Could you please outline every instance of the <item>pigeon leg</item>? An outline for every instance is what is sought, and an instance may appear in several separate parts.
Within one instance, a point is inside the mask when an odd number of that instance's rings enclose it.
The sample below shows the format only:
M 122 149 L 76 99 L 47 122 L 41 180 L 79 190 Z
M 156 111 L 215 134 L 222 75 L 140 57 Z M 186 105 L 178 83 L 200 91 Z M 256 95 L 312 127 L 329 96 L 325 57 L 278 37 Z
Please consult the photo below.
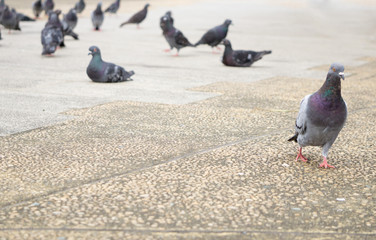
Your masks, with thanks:
M 326 156 L 325 158 L 324 156 L 323 161 L 319 166 L 319 167 L 330 168 L 336 168 L 333 166 L 328 164 L 327 161 Z
M 179 52 L 178 52 L 174 55 L 172 56 L 178 57 L 179 56 Z
M 306 162 L 307 162 L 307 160 L 302 154 L 302 147 L 300 147 L 298 153 L 297 158 L 296 156 L 296 160 L 297 162 L 300 157 L 301 161 Z

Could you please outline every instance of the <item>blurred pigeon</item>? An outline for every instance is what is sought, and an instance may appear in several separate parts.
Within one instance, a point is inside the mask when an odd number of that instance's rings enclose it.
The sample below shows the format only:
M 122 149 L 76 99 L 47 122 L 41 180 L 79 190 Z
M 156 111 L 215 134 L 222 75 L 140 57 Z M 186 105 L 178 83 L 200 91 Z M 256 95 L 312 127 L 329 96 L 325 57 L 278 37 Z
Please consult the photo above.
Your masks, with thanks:
M 36 1 L 32 4 L 33 15 L 34 13 L 35 17 L 35 18 L 39 18 L 40 15 L 43 10 L 42 1 L 40 0 L 38 0 Z
M 85 4 L 84 0 L 78 0 L 80 1 L 76 3 L 74 9 L 75 7 L 75 9 L 77 13 L 81 13 L 85 8 L 86 4 Z
M 48 13 L 48 12 L 53 10 L 54 8 L 54 4 L 53 0 L 45 0 L 43 4 L 43 8 L 45 12 L 46 16 Z
M 76 40 L 78 40 L 78 34 L 75 33 L 69 24 L 71 24 L 66 20 L 65 15 L 63 19 L 61 22 L 62 29 L 64 37 L 65 36 L 70 36 L 74 38 Z M 63 41 L 62 44 L 59 45 L 62 47 L 66 46 L 65 45 Z M 73 11 L 75 11 L 74 9 Z
M 109 6 L 105 11 L 106 12 L 112 13 L 116 14 L 120 6 L 120 0 L 117 0 Z
M 17 14 L 17 18 L 21 21 L 34 21 L 36 20 L 32 18 L 21 13 L 15 13 Z
M 1 34 L 1 29 L 0 32 L 0 41 L 2 39 Z
M 91 17 L 92 22 L 95 29 L 96 30 L 100 30 L 100 26 L 101 26 L 104 20 L 104 14 L 101 8 L 102 4 L 101 1 L 99 4 L 98 2 L 97 8 L 92 12 Z
M 171 11 L 167 11 L 164 16 L 163 15 L 160 19 L 160 26 L 163 32 L 164 30 L 165 23 L 168 19 L 173 26 L 174 20 L 171 15 L 172 14 Z
M 88 54 L 93 56 L 86 70 L 87 74 L 92 81 L 106 83 L 127 81 L 132 80 L 130 77 L 135 74 L 134 71 L 127 72 L 124 68 L 111 63 L 104 62 L 101 57 L 101 53 L 99 47 L 93 46 L 89 48 L 90 53 Z
M 64 15 L 63 20 L 63 21 L 67 23 L 69 27 L 73 30 L 77 24 L 78 20 L 77 13 L 76 15 L 76 10 L 72 8 L 73 9 L 70 9 L 68 13 Z
M 49 19 L 41 33 L 41 41 L 43 46 L 43 50 L 42 55 L 50 55 L 55 52 L 57 47 L 63 42 L 64 38 L 61 23 L 59 19 L 59 14 L 62 12 L 58 11 L 50 11 L 49 14 Z
M 19 19 L 15 10 L 13 8 L 11 11 L 7 5 L 2 13 L 1 20 L 1 24 L 7 29 L 9 29 L 9 33 L 12 30 L 21 30 L 19 26 Z
M 175 56 L 178 56 L 179 52 L 180 49 L 188 46 L 193 47 L 193 46 L 183 34 L 182 32 L 177 29 L 172 25 L 171 20 L 168 16 L 165 16 L 162 20 L 161 24 L 160 25 L 163 30 L 163 34 L 166 40 L 170 46 L 170 49 L 176 48 L 177 52 Z
M 326 80 L 320 89 L 314 93 L 304 97 L 300 104 L 300 108 L 295 125 L 295 135 L 287 141 L 296 141 L 299 145 L 299 150 L 296 160 L 300 159 L 304 162 L 308 161 L 302 154 L 302 147 L 309 146 L 321 146 L 322 148 L 323 161 L 320 165 L 320 167 L 331 168 L 335 168 L 327 163 L 327 158 L 329 150 L 345 123 L 347 116 L 347 106 L 341 95 L 341 77 L 344 81 L 344 65 L 337 63 L 333 63 L 330 67 Z
M 121 27 L 127 24 L 137 24 L 138 29 L 139 28 L 139 24 L 146 18 L 147 14 L 148 7 L 151 5 L 147 4 L 146 4 L 142 10 L 136 13 L 127 21 L 121 24 L 120 27 Z
M 212 47 L 212 48 L 220 44 L 227 35 L 228 30 L 230 23 L 232 26 L 232 21 L 228 19 L 223 23 L 224 24 L 215 27 L 206 32 L 202 37 L 195 45 L 196 46 L 200 45 L 201 44 L 206 44 Z
M 225 49 L 224 54 L 222 58 L 222 63 L 227 66 L 245 67 L 249 67 L 250 66 L 255 62 L 261 59 L 264 55 L 273 53 L 271 52 L 273 51 L 263 51 L 257 52 L 253 51 L 237 50 L 233 50 L 231 44 L 229 40 L 225 39 L 223 42 L 224 46 L 225 44 Z

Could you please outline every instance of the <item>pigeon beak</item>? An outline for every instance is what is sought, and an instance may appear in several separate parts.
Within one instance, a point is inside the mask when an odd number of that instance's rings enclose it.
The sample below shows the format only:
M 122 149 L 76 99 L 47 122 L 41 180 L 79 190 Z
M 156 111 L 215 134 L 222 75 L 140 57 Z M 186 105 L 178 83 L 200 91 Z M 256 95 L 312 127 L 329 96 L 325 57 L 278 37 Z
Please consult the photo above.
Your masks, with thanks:
M 345 80 L 345 77 L 344 72 L 340 72 L 339 74 L 342 79 Z
M 92 55 L 92 52 L 89 52 L 88 55 Z

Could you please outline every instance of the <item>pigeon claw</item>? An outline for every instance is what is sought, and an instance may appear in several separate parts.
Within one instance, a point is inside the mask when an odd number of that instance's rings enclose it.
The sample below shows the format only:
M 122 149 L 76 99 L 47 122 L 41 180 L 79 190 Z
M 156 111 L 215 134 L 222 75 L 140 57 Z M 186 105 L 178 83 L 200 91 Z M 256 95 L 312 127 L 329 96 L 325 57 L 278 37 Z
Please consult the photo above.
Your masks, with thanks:
M 296 161 L 300 160 L 299 159 L 299 157 L 301 161 L 306 162 L 308 161 L 307 158 L 305 158 L 302 154 L 302 149 L 300 146 L 298 153 L 297 158 L 296 156 Z
M 327 163 L 327 158 L 326 160 L 325 156 L 323 162 L 319 165 L 320 169 L 321 167 L 326 168 L 336 168 L 334 166 L 330 165 Z

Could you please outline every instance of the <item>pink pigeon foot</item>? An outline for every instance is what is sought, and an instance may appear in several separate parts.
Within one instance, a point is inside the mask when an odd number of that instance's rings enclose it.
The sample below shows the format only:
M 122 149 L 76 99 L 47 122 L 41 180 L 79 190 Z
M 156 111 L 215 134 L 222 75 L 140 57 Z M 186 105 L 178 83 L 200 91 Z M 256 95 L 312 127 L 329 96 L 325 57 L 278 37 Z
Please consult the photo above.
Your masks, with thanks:
M 172 50 L 168 49 L 165 49 L 162 51 L 166 52 L 170 52 Z
M 172 56 L 178 57 L 179 55 L 179 53 L 177 53 Z
M 297 162 L 300 157 L 301 161 L 306 162 L 307 162 L 307 160 L 302 154 L 302 149 L 300 146 L 298 153 L 297 158 L 296 156 L 296 160 Z
M 328 164 L 327 161 L 326 157 L 325 156 L 323 161 L 319 166 L 319 167 L 330 168 L 336 168 L 333 166 Z

